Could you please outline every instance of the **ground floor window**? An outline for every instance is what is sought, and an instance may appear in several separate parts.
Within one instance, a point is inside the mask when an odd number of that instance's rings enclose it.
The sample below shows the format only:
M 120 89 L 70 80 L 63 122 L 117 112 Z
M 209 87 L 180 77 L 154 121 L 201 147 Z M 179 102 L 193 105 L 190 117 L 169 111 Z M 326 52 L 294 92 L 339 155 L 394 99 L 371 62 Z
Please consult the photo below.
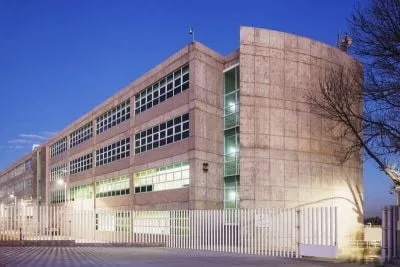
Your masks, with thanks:
M 128 211 L 119 211 L 115 213 L 103 212 L 105 213 L 96 213 L 96 224 L 95 226 L 97 231 L 114 232 L 112 231 L 121 232 L 129 232 L 131 228 L 131 213 Z
M 181 162 L 179 163 L 171 164 L 166 166 L 158 167 L 160 168 L 149 169 L 135 174 L 135 179 L 134 183 L 135 187 L 135 193 L 139 193 L 146 192 L 167 190 L 172 189 L 181 188 L 185 187 L 189 185 L 189 162 Z
M 130 175 L 124 175 L 116 177 L 115 177 L 99 181 L 96 182 L 96 198 L 108 197 L 115 196 L 126 195 L 130 193 Z
M 91 199 L 93 194 L 93 192 L 92 185 L 88 184 L 84 185 L 80 185 L 70 188 L 70 201 L 81 200 Z
M 50 195 L 50 203 L 53 204 L 64 203 L 66 201 L 65 190 L 63 189 L 61 190 L 56 190 L 51 192 Z
M 224 208 L 239 208 L 239 189 L 240 187 L 239 176 L 230 176 L 224 178 Z

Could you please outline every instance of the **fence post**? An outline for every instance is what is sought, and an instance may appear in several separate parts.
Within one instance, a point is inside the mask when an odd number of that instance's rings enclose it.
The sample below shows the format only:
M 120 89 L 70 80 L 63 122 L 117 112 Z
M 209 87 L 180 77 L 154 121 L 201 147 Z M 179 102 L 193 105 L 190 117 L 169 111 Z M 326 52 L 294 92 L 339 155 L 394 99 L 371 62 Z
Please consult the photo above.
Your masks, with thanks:
M 385 207 L 382 212 L 382 239 L 381 258 L 381 263 L 385 263 L 387 259 L 387 246 L 388 248 L 387 239 L 387 221 L 388 211 L 387 207 Z
M 296 234 L 296 258 L 300 258 L 300 243 L 301 239 L 300 232 L 301 229 L 300 220 L 301 211 L 298 207 L 296 210 L 296 228 L 295 226 Z

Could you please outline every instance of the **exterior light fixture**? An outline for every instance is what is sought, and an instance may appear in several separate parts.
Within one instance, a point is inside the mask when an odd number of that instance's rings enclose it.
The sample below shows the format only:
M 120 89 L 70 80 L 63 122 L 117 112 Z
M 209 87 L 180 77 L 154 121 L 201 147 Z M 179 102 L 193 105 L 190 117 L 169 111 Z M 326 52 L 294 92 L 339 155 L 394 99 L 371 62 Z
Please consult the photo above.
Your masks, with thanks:
M 203 172 L 208 172 L 208 164 L 209 163 L 205 162 L 203 164 Z

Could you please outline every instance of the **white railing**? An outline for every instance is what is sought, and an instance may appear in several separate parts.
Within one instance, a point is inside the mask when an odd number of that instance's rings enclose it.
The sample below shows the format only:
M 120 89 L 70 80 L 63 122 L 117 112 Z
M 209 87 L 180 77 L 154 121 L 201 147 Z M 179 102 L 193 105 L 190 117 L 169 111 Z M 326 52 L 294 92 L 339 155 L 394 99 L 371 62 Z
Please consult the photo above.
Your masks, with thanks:
M 74 240 L 78 243 L 157 243 L 172 248 L 215 251 L 246 254 L 266 255 L 284 257 L 296 257 L 318 253 L 330 257 L 336 256 L 322 251 L 337 248 L 337 209 L 333 207 L 299 208 L 287 209 L 274 208 L 268 209 L 246 209 L 200 210 L 150 211 L 118 210 L 111 209 L 105 210 L 81 210 L 66 206 L 12 206 L 3 208 L 0 212 L 0 240 Z
M 381 248 L 381 241 L 377 240 L 350 240 L 342 247 L 349 248 Z

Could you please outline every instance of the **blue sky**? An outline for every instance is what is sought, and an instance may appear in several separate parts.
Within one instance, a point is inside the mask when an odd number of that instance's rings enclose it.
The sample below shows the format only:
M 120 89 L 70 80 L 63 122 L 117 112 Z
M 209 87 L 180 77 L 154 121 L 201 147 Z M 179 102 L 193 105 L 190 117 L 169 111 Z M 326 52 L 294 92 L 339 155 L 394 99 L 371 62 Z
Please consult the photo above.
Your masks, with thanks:
M 189 42 L 188 27 L 193 24 L 197 40 L 223 54 L 228 53 L 238 47 L 239 25 L 255 26 L 289 32 L 319 40 L 334 46 L 338 32 L 346 30 L 346 17 L 358 2 L 349 0 L 321 1 L 317 0 L 245 1 L 104 1 L 52 1 L 0 1 L 0 169 L 5 167 L 31 149 L 33 143 L 39 143 L 52 134 L 78 118 Z M 376 169 L 370 161 L 364 165 L 366 208 L 367 215 L 378 214 L 382 205 L 394 203 L 394 198 L 389 193 L 390 181 Z

